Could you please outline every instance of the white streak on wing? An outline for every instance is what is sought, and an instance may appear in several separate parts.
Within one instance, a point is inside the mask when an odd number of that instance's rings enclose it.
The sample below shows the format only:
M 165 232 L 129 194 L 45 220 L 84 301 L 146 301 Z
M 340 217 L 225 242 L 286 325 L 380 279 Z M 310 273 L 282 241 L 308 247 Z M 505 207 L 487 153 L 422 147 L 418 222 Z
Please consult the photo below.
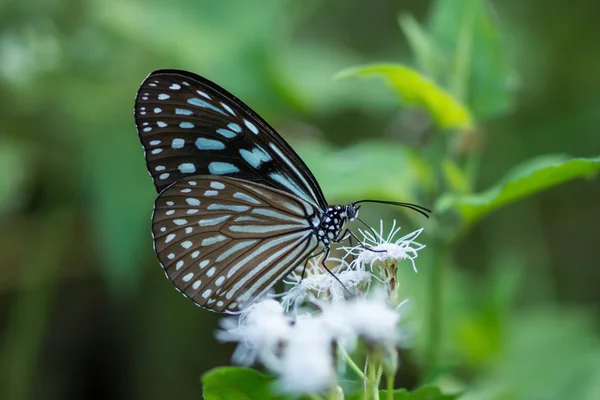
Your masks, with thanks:
M 307 227 L 310 226 L 308 221 L 305 219 L 290 216 L 279 212 L 269 208 L 256 208 L 252 210 L 252 213 L 260 215 L 267 216 L 272 218 L 277 219 L 288 221 L 295 222 Z
M 257 204 L 261 204 L 261 202 L 244 193 L 240 192 L 235 192 L 237 193 L 234 193 L 233 197 L 237 199 L 243 200 L 250 203 Z
M 304 238 L 307 234 L 306 232 L 300 232 L 292 234 L 280 236 L 267 242 L 265 245 L 260 246 L 247 256 L 243 259 L 231 267 L 227 274 L 227 278 L 231 278 L 235 274 L 245 265 L 251 260 L 261 253 L 273 247 L 300 237 L 300 238 Z
M 227 292 L 226 297 L 227 299 L 231 299 L 236 292 L 241 288 L 252 278 L 259 273 L 282 255 L 291 250 L 291 251 L 285 258 L 285 260 L 289 260 L 297 256 L 297 255 L 302 249 L 299 244 L 303 242 L 310 233 L 305 233 L 300 239 L 296 240 L 277 251 L 245 274 L 242 278 L 238 280 L 234 286 Z M 274 268 L 270 268 L 264 275 L 272 275 L 278 271 Z
M 309 202 L 313 201 L 308 194 L 304 191 L 290 178 L 279 173 L 270 173 L 269 176 L 275 181 L 281 184 L 291 191 L 297 196 Z
M 263 233 L 275 232 L 285 230 L 299 229 L 301 226 L 294 224 L 281 225 L 275 224 L 277 225 L 233 225 L 229 226 L 229 230 L 233 232 L 250 233 L 262 234 Z
M 264 220 L 248 216 L 241 216 L 236 218 L 235 218 L 233 222 L 242 222 L 246 221 L 257 222 L 264 222 Z
M 274 143 L 270 143 L 269 145 L 284 161 L 292 170 L 299 178 L 307 189 L 309 190 L 311 195 L 312 195 L 312 199 L 306 199 L 315 205 L 318 204 L 319 197 L 314 192 L 311 186 L 300 172 L 296 167 L 283 153 Z
M 206 208 L 209 210 L 223 210 L 241 212 L 247 211 L 249 208 L 248 206 L 236 205 L 211 204 Z
M 214 189 L 224 189 L 225 187 L 225 185 L 223 183 L 214 181 L 210 183 L 210 187 Z
M 304 215 L 302 209 L 291 203 L 286 201 L 278 201 L 278 203 L 297 215 Z M 252 190 L 256 193 L 268 199 L 274 200 L 273 199 L 273 197 L 269 194 L 259 189 L 254 186 L 243 186 L 247 189 Z M 300 199 L 298 200 L 302 201 L 304 200 Z
M 218 224 L 224 221 L 230 217 L 230 215 L 225 215 L 227 216 L 218 217 L 209 219 L 199 220 L 198 222 L 200 226 L 213 226 Z
M 253 297 L 258 289 L 270 280 L 273 282 L 262 291 L 267 290 L 284 275 L 290 272 L 296 265 L 292 261 L 295 259 L 302 260 L 311 253 L 315 249 L 316 245 L 312 239 L 311 243 L 307 246 L 302 254 L 298 256 L 301 246 L 300 246 L 279 262 L 271 267 L 268 271 L 264 273 L 258 278 L 256 282 L 236 299 L 240 302 L 244 302 Z M 275 278 L 272 277 L 279 272 L 281 273 Z M 287 265 L 288 268 L 286 268 L 281 271 Z
M 218 243 L 227 239 L 225 236 L 221 235 L 216 235 L 216 236 L 203 239 L 201 243 L 202 246 L 208 246 Z
M 249 246 L 256 243 L 259 240 L 246 240 L 248 241 L 243 241 L 239 242 L 232 246 L 224 252 L 219 255 L 215 260 L 215 262 L 220 262 L 222 261 L 236 252 Z
M 265 273 L 266 278 L 263 276 L 252 286 L 243 294 L 238 297 L 239 301 L 245 301 L 251 297 L 257 289 L 261 287 L 261 285 L 265 283 L 267 279 L 273 275 L 270 271 L 267 273 Z M 272 284 L 268 285 L 258 294 L 253 297 L 258 298 L 266 292 L 277 282 L 283 277 L 291 271 L 297 264 L 293 263 L 288 266 L 290 267 L 285 269 L 276 277 L 272 279 Z M 297 257 L 297 260 L 305 260 L 310 254 L 314 252 L 318 245 L 318 241 L 314 234 L 306 251 L 299 257 Z M 275 268 L 271 269 L 274 271 L 281 268 Z

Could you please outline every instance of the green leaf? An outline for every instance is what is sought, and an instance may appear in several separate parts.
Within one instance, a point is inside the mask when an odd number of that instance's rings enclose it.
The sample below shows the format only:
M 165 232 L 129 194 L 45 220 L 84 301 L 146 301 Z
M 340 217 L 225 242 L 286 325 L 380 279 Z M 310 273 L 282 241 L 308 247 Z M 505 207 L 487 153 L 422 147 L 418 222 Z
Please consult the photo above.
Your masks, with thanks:
M 443 394 L 438 387 L 432 386 L 424 386 L 414 391 L 409 392 L 404 389 L 399 389 L 393 391 L 393 400 L 452 400 L 458 398 L 458 395 L 451 395 Z M 345 398 L 348 400 L 358 400 L 363 399 L 363 393 L 359 393 Z M 388 399 L 387 391 L 382 390 L 379 393 L 380 400 L 384 400 Z
M 360 198 L 372 198 L 408 201 L 416 201 L 420 191 L 429 189 L 433 184 L 432 172 L 419 156 L 403 146 L 384 141 L 374 141 L 362 142 L 344 149 L 334 149 L 322 143 L 312 142 L 300 143 L 294 146 L 315 175 L 324 191 L 327 198 L 332 202 L 355 201 Z M 371 172 L 377 170 L 377 175 Z M 355 182 L 362 182 L 358 186 Z
M 283 400 L 284 397 L 273 395 L 270 388 L 273 380 L 272 378 L 257 371 L 252 369 L 237 367 L 220 367 L 211 370 L 204 374 L 202 378 L 203 388 L 203 395 L 205 400 Z
M 445 70 L 449 72 L 444 82 L 448 84 L 451 93 L 464 101 L 478 118 L 484 118 L 506 112 L 511 104 L 511 73 L 505 58 L 501 35 L 496 23 L 492 16 L 491 4 L 484 0 L 438 0 L 433 3 L 430 19 L 429 31 L 438 48 L 440 55 L 447 63 Z
M 436 210 L 441 213 L 454 209 L 458 211 L 466 222 L 471 224 L 496 209 L 519 199 L 576 178 L 594 176 L 600 168 L 600 157 L 590 158 L 572 158 L 562 155 L 547 155 L 534 158 L 516 167 L 504 178 L 497 184 L 481 193 L 463 196 L 450 194 L 442 196 L 436 205 Z
M 432 79 L 436 79 L 442 63 L 441 56 L 433 39 L 412 15 L 408 14 L 403 14 L 398 17 L 398 22 L 417 60 L 417 64 L 424 73 Z
M 353 68 L 340 72 L 337 77 L 361 76 L 366 77 L 374 76 L 383 78 L 397 93 L 406 104 L 426 109 L 439 127 L 445 129 L 470 129 L 473 125 L 473 119 L 469 111 L 466 107 L 431 80 L 415 70 L 400 64 L 378 64 Z

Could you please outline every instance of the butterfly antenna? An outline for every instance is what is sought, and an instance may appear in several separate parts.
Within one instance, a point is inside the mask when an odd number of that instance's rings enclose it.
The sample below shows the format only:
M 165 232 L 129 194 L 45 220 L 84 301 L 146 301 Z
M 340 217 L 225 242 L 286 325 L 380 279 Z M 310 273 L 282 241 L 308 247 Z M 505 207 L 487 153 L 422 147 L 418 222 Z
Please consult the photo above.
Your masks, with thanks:
M 366 199 L 364 200 L 360 200 L 353 203 L 355 205 L 361 203 L 375 203 L 393 205 L 408 208 L 421 214 L 428 218 L 430 217 L 431 210 L 422 206 L 411 203 L 398 202 L 390 201 L 376 200 Z

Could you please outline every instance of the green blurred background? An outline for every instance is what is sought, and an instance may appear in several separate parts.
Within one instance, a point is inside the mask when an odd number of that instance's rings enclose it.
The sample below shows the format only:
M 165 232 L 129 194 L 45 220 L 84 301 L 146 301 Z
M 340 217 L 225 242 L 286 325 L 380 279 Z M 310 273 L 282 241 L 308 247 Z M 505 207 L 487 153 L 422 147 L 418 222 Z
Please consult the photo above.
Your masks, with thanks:
M 463 152 L 478 153 L 471 174 L 475 193 L 493 185 L 514 165 L 537 155 L 557 153 L 583 157 L 600 156 L 600 6 L 596 0 L 506 0 L 486 3 L 487 19 L 473 41 L 491 41 L 489 52 L 472 56 L 474 65 L 493 72 L 471 86 L 480 97 L 462 97 L 476 118 L 475 129 L 439 131 L 424 108 L 408 107 L 381 80 L 332 77 L 351 66 L 392 61 L 415 67 L 420 65 L 396 17 L 410 15 L 433 32 L 441 23 L 439 10 L 471 1 L 454 1 L 282 1 L 3 0 L 0 11 L 0 399 L 66 399 L 99 398 L 132 399 L 201 398 L 200 374 L 213 366 L 228 364 L 232 347 L 216 343 L 213 335 L 219 316 L 196 307 L 177 292 L 165 278 L 151 249 L 150 218 L 155 193 L 147 173 L 132 116 L 134 94 L 147 73 L 160 68 L 185 68 L 219 83 L 249 104 L 291 142 L 311 168 L 331 204 L 371 197 L 413 201 L 430 206 L 446 191 L 439 178 L 443 160 L 456 137 Z M 428 221 L 388 208 L 364 206 L 362 212 L 372 225 L 397 218 L 407 229 L 425 226 L 418 274 L 408 273 L 402 286 L 414 301 L 414 349 L 404 352 L 398 383 L 411 389 L 420 382 L 435 382 L 448 391 L 466 391 L 464 399 L 600 399 L 600 343 L 598 317 L 600 270 L 596 250 L 600 236 L 600 184 L 589 179 L 569 182 L 499 209 L 467 228 L 451 211 Z M 427 305 L 433 288 L 441 287 L 441 343 L 434 370 L 425 373 Z M 439 243 L 449 236 L 442 283 L 430 284 Z M 438 35 L 438 42 L 456 43 L 456 37 Z M 441 19 L 463 18 L 464 14 L 445 12 Z

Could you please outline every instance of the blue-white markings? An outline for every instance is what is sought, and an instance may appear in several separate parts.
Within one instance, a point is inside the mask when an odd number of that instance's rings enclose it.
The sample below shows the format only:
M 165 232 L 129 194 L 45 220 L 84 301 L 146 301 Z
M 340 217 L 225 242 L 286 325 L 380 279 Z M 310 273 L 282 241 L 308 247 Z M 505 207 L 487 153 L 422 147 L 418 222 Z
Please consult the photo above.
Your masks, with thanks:
M 196 206 L 200 205 L 200 201 L 198 199 L 192 198 L 187 198 L 186 201 L 188 205 L 192 206 Z
M 204 227 L 205 226 L 213 226 L 218 224 L 226 220 L 231 216 L 227 215 L 225 216 L 208 219 L 202 219 L 198 221 L 199 225 Z
M 226 129 L 220 128 L 221 129 L 217 129 L 216 132 L 223 136 L 227 138 L 232 138 L 237 136 L 237 134 L 231 131 Z
M 178 115 L 192 115 L 192 111 L 190 110 L 180 108 L 176 108 L 175 113 Z
M 221 150 L 225 149 L 225 144 L 217 140 L 210 139 L 204 138 L 198 138 L 195 143 L 196 147 L 201 150 Z
M 210 100 L 211 99 L 209 95 L 204 92 L 200 90 L 196 90 L 197 93 L 202 96 Z
M 208 167 L 210 173 L 213 174 L 218 175 L 230 173 L 234 173 L 239 172 L 239 169 L 234 165 L 229 163 L 221 162 L 211 162 Z
M 184 146 L 185 142 L 183 139 L 179 138 L 174 138 L 176 139 L 173 139 L 171 146 L 173 149 L 177 149 L 185 147 Z
M 166 123 L 162 121 L 158 121 L 157 124 L 157 126 L 163 128 L 167 126 L 167 124 Z
M 252 123 L 249 121 L 245 119 L 244 118 L 244 122 L 247 127 L 255 134 L 258 134 L 259 132 L 258 128 Z
M 233 123 L 233 122 L 227 125 L 228 128 L 233 131 L 239 133 L 243 130 L 242 129 L 237 123 Z
M 215 203 L 208 205 L 207 209 L 213 211 L 222 210 L 239 212 L 243 212 L 249 210 L 249 206 L 235 205 L 213 204 Z
M 190 163 L 183 163 L 178 166 L 181 173 L 194 173 L 196 170 L 194 164 Z
M 166 100 L 170 98 L 170 96 L 166 94 L 159 94 L 158 97 L 159 100 Z
M 221 104 L 225 110 L 226 110 L 231 114 L 235 116 L 236 115 L 234 111 L 226 104 L 222 102 L 221 103 Z
M 223 115 L 226 115 L 222 110 L 218 108 L 204 100 L 202 100 L 198 98 L 191 98 L 187 100 L 188 103 L 199 107 L 210 109 Z
M 207 246 L 223 241 L 227 239 L 225 236 L 221 235 L 216 235 L 216 236 L 203 239 L 201 243 L 202 246 Z
M 298 196 L 308 201 L 315 201 L 307 195 L 297 184 L 287 177 L 281 174 L 277 173 L 272 173 L 268 175 L 275 181 L 281 184 Z
M 255 168 L 259 168 L 262 162 L 266 162 L 271 160 L 271 156 L 258 146 L 251 151 L 249 151 L 244 149 L 240 150 L 240 154 L 248 164 Z
M 190 129 L 194 128 L 194 124 L 193 124 L 189 122 L 181 122 L 179 125 L 180 128 L 186 129 Z
M 234 198 L 242 200 L 250 203 L 257 204 L 261 204 L 261 202 L 246 194 L 241 192 L 235 192 L 233 196 Z

